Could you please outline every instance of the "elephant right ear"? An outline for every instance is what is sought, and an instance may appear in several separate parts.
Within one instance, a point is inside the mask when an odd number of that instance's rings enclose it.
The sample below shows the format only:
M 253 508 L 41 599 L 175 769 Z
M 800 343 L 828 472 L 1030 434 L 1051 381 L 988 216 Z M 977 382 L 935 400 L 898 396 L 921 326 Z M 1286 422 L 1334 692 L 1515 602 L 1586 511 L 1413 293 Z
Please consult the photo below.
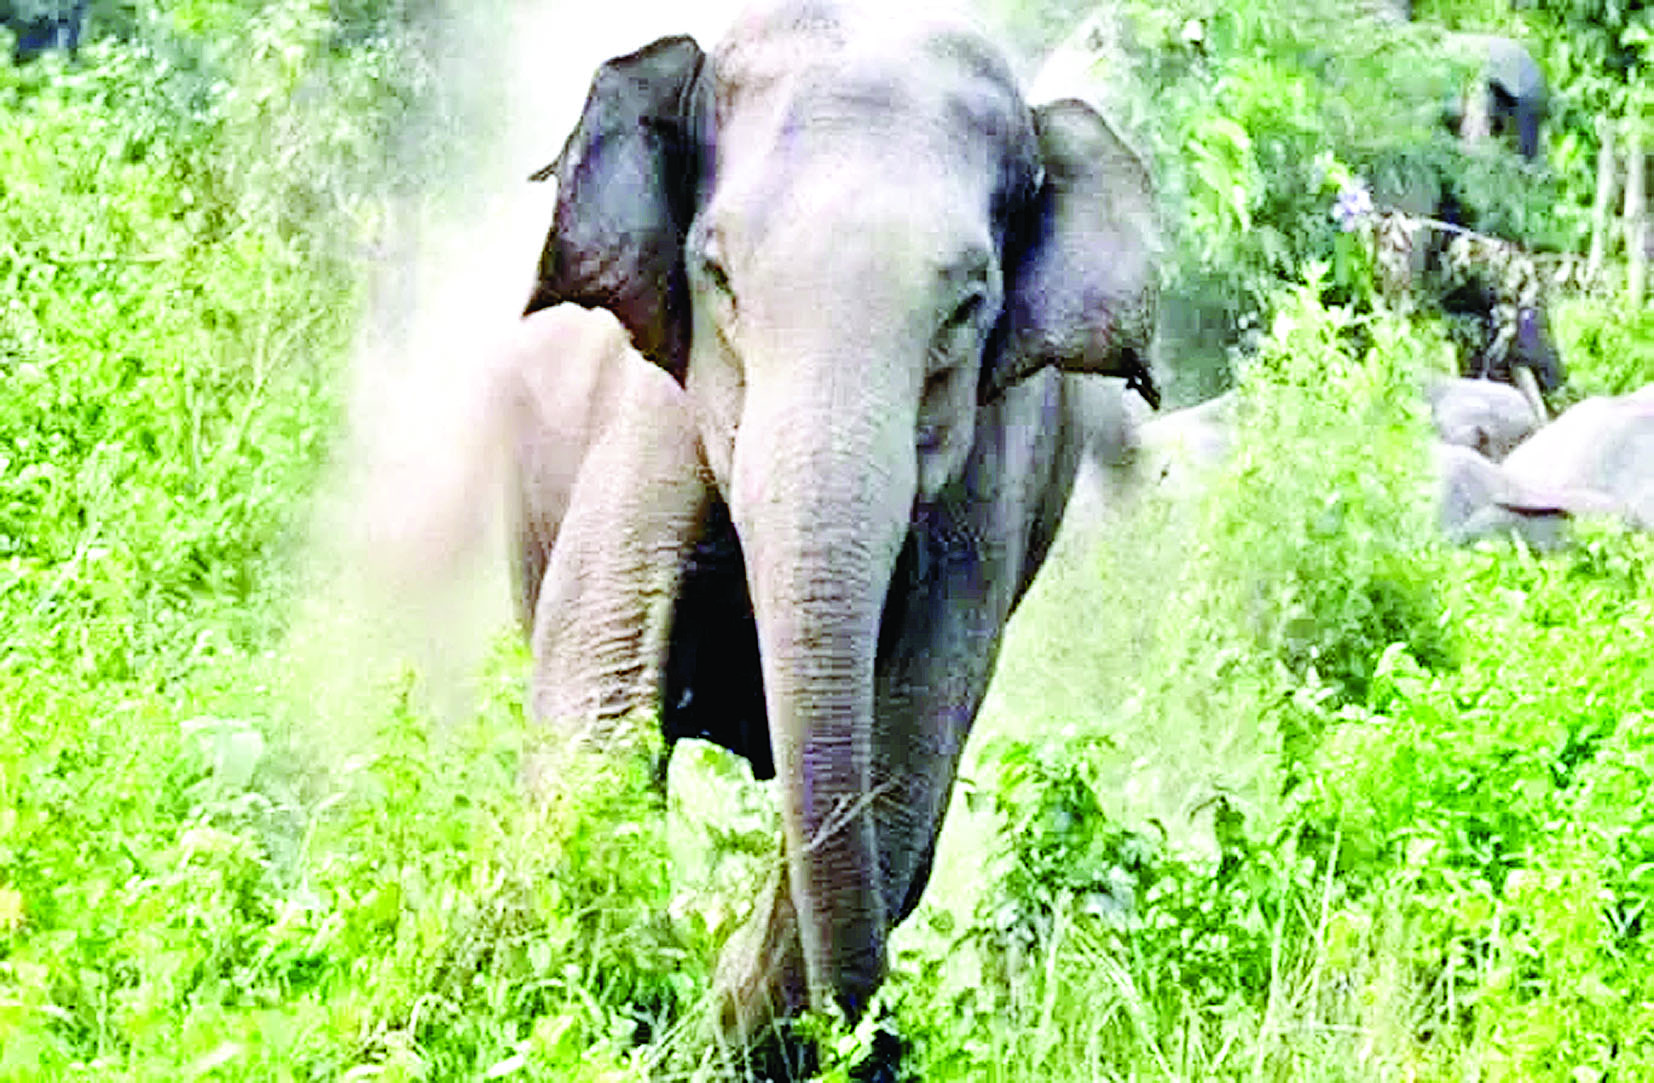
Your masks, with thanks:
M 1153 405 L 1159 400 L 1147 365 L 1158 303 L 1160 231 L 1150 170 L 1097 111 L 1078 99 L 1062 99 L 1033 110 L 1044 177 L 1037 190 L 1012 220 L 1012 238 L 1007 247 L 1007 300 L 997 347 L 984 374 L 980 397 L 987 400 L 1043 366 L 1124 377 Z
M 532 179 L 556 177 L 558 188 L 554 219 L 541 255 L 536 282 L 524 315 L 565 302 L 611 310 L 628 330 L 637 349 L 682 382 L 689 344 L 689 293 L 683 258 L 684 240 L 697 203 L 702 161 L 705 54 L 692 38 L 679 36 L 660 39 L 632 54 L 606 61 L 596 72 L 579 122 L 557 159 Z

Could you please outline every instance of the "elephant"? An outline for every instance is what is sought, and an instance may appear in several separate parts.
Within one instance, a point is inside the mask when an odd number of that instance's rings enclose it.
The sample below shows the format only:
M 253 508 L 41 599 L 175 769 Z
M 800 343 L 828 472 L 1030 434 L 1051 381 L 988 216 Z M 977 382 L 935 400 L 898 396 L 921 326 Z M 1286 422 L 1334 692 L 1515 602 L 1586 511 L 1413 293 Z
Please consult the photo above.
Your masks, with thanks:
M 691 461 L 704 472 L 689 414 L 676 381 L 634 349 L 626 330 L 609 310 L 561 304 L 526 315 L 495 358 L 489 394 L 503 428 L 510 472 L 507 505 L 520 620 L 531 634 L 540 594 L 565 519 L 589 490 L 606 485 L 621 459 L 636 477 L 671 475 Z M 679 706 L 662 719 L 668 754 L 677 740 L 687 737 L 706 739 L 747 757 L 758 780 L 775 776 L 767 744 L 750 731 L 764 724 L 755 682 L 740 715 L 687 709 L 678 675 L 695 672 L 697 640 L 686 637 L 673 652 L 669 698 Z M 731 549 L 726 529 L 705 531 L 699 547 L 688 554 L 685 581 L 694 588 L 681 604 L 691 608 L 730 608 L 744 605 L 744 593 L 726 579 L 741 566 Z M 755 652 L 750 606 L 721 616 L 724 628 L 734 628 Z
M 1573 514 L 1611 514 L 1642 530 L 1654 530 L 1654 384 L 1627 395 L 1590 397 L 1576 404 L 1514 449 L 1501 466 L 1510 479 L 1526 492 L 1546 494 L 1546 498 Z
M 1428 384 L 1425 391 L 1435 429 L 1443 443 L 1471 448 L 1493 462 L 1501 461 L 1519 444 L 1539 428 L 1542 418 L 1539 406 L 1521 392 L 1507 384 L 1485 379 L 1460 379 L 1437 379 Z
M 639 708 L 676 730 L 703 732 L 775 771 L 786 868 L 719 961 L 715 1014 L 722 1039 L 745 1049 L 807 1007 L 861 1015 L 886 974 L 888 937 L 922 896 L 965 741 L 991 676 L 1007 620 L 1046 556 L 1089 443 L 1083 382 L 1114 375 L 1157 402 L 1146 359 L 1157 312 L 1159 229 L 1150 170 L 1094 108 L 1074 99 L 1030 105 L 1001 50 L 963 20 L 811 0 L 777 0 L 750 8 L 709 55 L 689 36 L 666 37 L 599 67 L 578 123 L 556 160 L 536 176 L 557 180 L 556 206 L 526 316 L 569 304 L 609 310 L 664 377 L 612 425 L 575 485 L 542 575 L 533 615 L 531 709 L 545 740 L 535 777 L 556 784 L 562 748 L 624 749 Z
M 1434 446 L 1433 465 L 1436 476 L 1437 523 L 1445 538 L 1456 544 L 1468 544 L 1487 537 L 1514 535 L 1536 550 L 1552 550 L 1563 546 L 1569 512 L 1553 500 L 1521 490 L 1506 474 L 1499 465 L 1472 447 L 1441 441 Z
M 1228 392 L 1193 406 L 1153 413 L 1140 397 L 1124 388 L 1120 379 L 1093 378 L 1076 390 L 1093 404 L 1082 411 L 1091 437 L 1085 449 L 1055 549 L 1054 560 L 1090 559 L 1100 544 L 1116 544 L 1121 526 L 1148 501 L 1179 509 L 1179 513 L 1201 514 L 1201 501 L 1231 457 L 1236 441 L 1234 420 L 1236 393 Z
M 1500 462 L 1494 462 L 1472 448 L 1442 444 L 1437 449 L 1441 525 L 1452 540 L 1463 542 L 1514 531 L 1536 548 L 1557 548 L 1564 542 L 1567 521 L 1580 516 L 1610 516 L 1642 530 L 1654 529 L 1654 386 L 1626 396 L 1588 398 L 1523 440 Z
M 1543 160 L 1542 127 L 1549 111 L 1549 89 L 1542 69 L 1529 51 L 1517 40 L 1499 35 L 1475 34 L 1452 34 L 1448 40 L 1449 49 L 1481 69 L 1478 76 L 1462 98 L 1454 100 L 1444 114 L 1444 121 L 1457 136 L 1471 143 L 1490 138 L 1508 143 L 1526 162 L 1537 162 Z
M 1547 426 L 1533 401 L 1509 385 L 1485 379 L 1436 378 L 1423 388 L 1435 431 L 1432 455 L 1437 524 L 1445 538 L 1458 545 L 1513 532 L 1535 549 L 1551 550 L 1565 545 L 1570 519 L 1585 514 L 1614 514 L 1633 524 L 1654 525 L 1654 388 L 1620 399 L 1591 399 Z M 1094 443 L 1083 458 L 1063 528 L 1066 534 L 1089 539 L 1105 533 L 1119 511 L 1151 492 L 1175 501 L 1201 495 L 1211 474 L 1231 459 L 1236 445 L 1236 393 L 1229 392 L 1193 406 L 1149 416 L 1134 395 L 1123 393 L 1118 381 L 1098 380 L 1084 392 L 1100 403 L 1087 411 Z
M 13 59 L 17 64 L 26 61 L 56 47 L 75 57 L 85 26 L 90 0 L 33 0 L 15 0 L 0 6 L 0 22 L 14 33 Z

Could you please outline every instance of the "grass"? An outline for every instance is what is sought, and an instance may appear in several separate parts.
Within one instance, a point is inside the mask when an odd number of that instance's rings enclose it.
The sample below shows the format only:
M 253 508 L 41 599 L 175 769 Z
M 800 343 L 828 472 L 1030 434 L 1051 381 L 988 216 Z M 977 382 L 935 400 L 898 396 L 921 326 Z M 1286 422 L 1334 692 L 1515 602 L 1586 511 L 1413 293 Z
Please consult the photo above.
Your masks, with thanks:
M 776 862 L 774 793 L 717 749 L 680 748 L 663 796 L 644 757 L 594 768 L 559 802 L 526 802 L 519 784 L 527 657 L 503 618 L 504 583 L 453 574 L 451 595 L 502 598 L 459 621 L 448 597 L 410 594 L 385 550 L 311 545 L 317 499 L 346 455 L 347 363 L 374 322 L 369 259 L 414 181 L 384 182 L 383 162 L 423 158 L 473 103 L 410 127 L 405 103 L 429 103 L 440 66 L 394 23 L 347 41 L 318 4 L 200 2 L 157 10 L 139 41 L 96 45 L 83 65 L 0 70 L 0 1079 L 712 1079 L 720 1071 L 701 1020 L 715 954 Z M 1240 380 L 1240 450 L 1205 492 L 1147 501 L 1097 536 L 1067 536 L 1015 621 L 952 808 L 929 897 L 900 935 L 881 1006 L 907 1041 L 911 1077 L 932 1080 L 1619 1080 L 1654 1075 L 1654 807 L 1654 544 L 1608 525 L 1585 526 L 1572 550 L 1542 557 L 1509 543 L 1448 551 L 1430 537 L 1418 383 L 1444 350 L 1428 325 L 1345 310 L 1315 268 L 1288 291 Z M 1556 317 L 1577 387 L 1607 393 L 1649 382 L 1647 325 L 1584 299 Z M 820 1021 L 826 1080 L 845 1080 L 873 1034 Z M 443 620 L 467 650 L 424 646 Z
M 1650 584 L 1648 539 L 1606 526 L 1591 529 L 1574 552 L 1542 559 L 1509 544 L 1448 552 L 1422 533 L 1417 429 L 1414 357 L 1433 356 L 1420 331 L 1351 327 L 1301 294 L 1242 386 L 1242 444 L 1235 464 L 1204 493 L 1151 502 L 1095 540 L 1067 537 L 1016 619 L 943 845 L 936 889 L 903 937 L 898 1016 L 920 1030 L 927 1079 L 1563 1079 L 1637 1077 L 1650 1063 L 1644 850 L 1651 828 L 1641 803 L 1615 804 L 1647 776 Z M 1319 529 L 1338 506 L 1337 531 L 1316 541 L 1282 542 Z M 1374 455 L 1386 433 L 1401 454 Z M 1266 464 L 1290 455 L 1290 477 Z
M 1616 802 L 1647 780 L 1647 540 L 1607 531 L 1574 557 L 1549 564 L 1507 549 L 1449 555 L 1450 613 L 1477 626 L 1457 665 L 1433 675 L 1400 649 L 1389 652 L 1366 703 L 1339 706 L 1292 792 L 1281 737 L 1209 714 L 1145 720 L 1139 707 L 1044 731 L 1004 715 L 986 718 L 972 777 L 997 807 L 957 815 L 944 847 L 939 886 L 904 937 L 903 1020 L 947 1020 L 924 1031 L 933 1078 L 1196 1079 L 1611 1078 L 1648 1071 L 1650 1004 L 1639 921 L 1646 905 L 1646 811 Z M 1049 661 L 1046 617 L 1057 591 L 1032 599 L 1006 655 L 1006 682 L 1035 673 L 1042 683 L 1102 674 L 1092 702 L 1121 703 L 1110 683 L 1105 636 L 1094 669 Z M 1107 602 L 1139 581 L 1129 572 L 1060 592 L 1064 605 Z M 1590 588 L 1603 557 L 1630 565 Z M 980 968 L 997 953 L 1018 960 L 986 980 Z M 983 884 L 981 852 L 997 854 Z

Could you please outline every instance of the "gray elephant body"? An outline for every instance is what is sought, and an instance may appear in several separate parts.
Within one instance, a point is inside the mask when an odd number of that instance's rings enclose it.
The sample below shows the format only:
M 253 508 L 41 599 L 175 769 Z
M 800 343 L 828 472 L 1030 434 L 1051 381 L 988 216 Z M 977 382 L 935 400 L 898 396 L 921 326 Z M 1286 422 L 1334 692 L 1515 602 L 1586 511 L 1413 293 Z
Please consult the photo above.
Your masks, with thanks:
M 1143 363 L 1155 315 L 1155 224 L 1148 172 L 1090 107 L 1072 100 L 1030 109 L 999 52 L 969 28 L 802 0 L 752 10 L 709 58 L 689 38 L 665 39 L 600 69 L 580 123 L 556 164 L 558 207 L 529 311 L 571 301 L 613 310 L 639 350 L 680 382 L 643 417 L 616 418 L 605 446 L 644 452 L 603 455 L 596 484 L 569 505 L 543 578 L 534 624 L 534 713 L 562 740 L 618 733 L 608 721 L 635 707 L 658 708 L 669 731 L 700 732 L 772 760 L 779 781 L 788 873 L 725 956 L 720 983 L 725 1033 L 745 1044 L 776 1018 L 835 1002 L 856 1016 L 884 977 L 886 937 L 921 895 L 963 745 L 992 671 L 1005 623 L 1050 546 L 1087 445 L 1079 373 L 1119 374 L 1153 398 Z
M 1469 448 L 1444 444 L 1437 448 L 1441 524 L 1451 539 L 1463 542 L 1514 531 L 1536 547 L 1553 548 L 1563 543 L 1566 521 L 1577 516 L 1612 516 L 1640 529 L 1654 529 L 1654 387 L 1627 396 L 1594 398 L 1581 402 L 1519 443 L 1500 464 Z
M 1426 397 L 1431 409 L 1433 423 L 1441 440 L 1448 444 L 1468 447 L 1495 462 L 1502 460 L 1519 444 L 1538 429 L 1541 421 L 1533 405 L 1514 387 L 1491 379 L 1439 379 L 1426 386 Z
M 1559 505 L 1574 514 L 1610 513 L 1641 529 L 1654 530 L 1654 384 L 1624 396 L 1590 398 L 1576 404 L 1515 449 L 1501 466 L 1520 490 Z
M 1433 463 L 1437 480 L 1437 522 L 1444 535 L 1455 544 L 1468 544 L 1484 538 L 1515 534 L 1535 549 L 1550 550 L 1564 544 L 1568 513 L 1553 502 L 1539 500 L 1519 489 L 1497 464 L 1472 447 L 1440 441 L 1434 448 Z
M 635 439 L 628 420 L 668 412 L 681 393 L 672 380 L 633 349 L 623 327 L 607 311 L 566 304 L 539 311 L 524 319 L 496 362 L 493 391 L 501 407 L 512 472 L 509 501 L 520 611 L 524 625 L 531 628 L 542 582 L 564 520 L 580 489 L 605 483 L 595 466 L 614 456 L 606 445 Z M 642 449 L 625 448 L 626 455 L 638 455 Z
M 777 773 L 766 717 L 759 645 L 742 550 L 727 507 L 699 456 L 662 455 L 662 446 L 684 452 L 694 440 L 694 417 L 682 392 L 630 373 L 622 395 L 601 397 L 626 411 L 582 449 L 569 429 L 524 440 L 541 463 L 551 445 L 564 444 L 549 484 L 532 478 L 519 490 L 521 554 L 541 553 L 546 570 L 534 625 L 534 714 L 548 720 L 616 718 L 633 710 L 658 711 L 664 737 L 708 739 L 748 758 L 758 779 Z M 936 839 L 966 738 L 988 687 L 1006 623 L 1048 553 L 1081 467 L 1108 469 L 1094 378 L 1045 368 L 1018 382 L 982 408 L 963 471 L 915 514 L 906 531 L 880 615 L 874 670 L 870 780 L 882 907 L 892 927 L 913 911 L 928 880 Z M 726 1030 L 749 1040 L 773 1018 L 801 1010 L 809 1001 L 790 882 L 783 878 L 722 962 Z M 561 502 L 557 479 L 584 452 Z M 606 536 L 614 523 L 625 524 L 621 537 Z

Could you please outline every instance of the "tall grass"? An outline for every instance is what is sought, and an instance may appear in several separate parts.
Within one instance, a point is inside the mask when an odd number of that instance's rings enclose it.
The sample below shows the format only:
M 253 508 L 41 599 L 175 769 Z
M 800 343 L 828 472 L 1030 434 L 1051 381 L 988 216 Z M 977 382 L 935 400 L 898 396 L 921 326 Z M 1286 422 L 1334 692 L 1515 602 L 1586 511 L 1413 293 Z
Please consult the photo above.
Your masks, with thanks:
M 1602 526 L 1575 553 L 1542 560 L 1512 545 L 1449 552 L 1432 538 L 1418 382 L 1440 362 L 1441 342 L 1394 319 L 1355 321 L 1318 300 L 1313 280 L 1288 299 L 1238 391 L 1239 443 L 1233 462 L 1201 491 L 1147 504 L 1086 545 L 1071 537 L 1017 619 L 964 794 L 945 837 L 939 891 L 906 932 L 894 1011 L 915 1036 L 922 1079 L 1599 1079 L 1646 1072 L 1653 1056 L 1643 925 L 1651 818 L 1645 803 L 1616 801 L 1648 777 L 1651 587 L 1648 539 Z
M 332 579 L 312 569 L 313 500 L 352 451 L 349 357 L 405 362 L 407 295 L 376 274 L 384 258 L 476 193 L 426 194 L 492 91 L 454 82 L 424 6 L 198 1 L 144 8 L 136 37 L 0 75 L 0 1079 L 712 1079 L 724 1068 L 702 1019 L 714 956 L 776 864 L 773 794 L 720 752 L 681 747 L 662 795 L 647 740 L 639 757 L 578 775 L 565 801 L 530 805 L 521 795 L 524 649 L 504 631 L 464 665 L 470 696 L 443 698 L 440 674 L 368 656 L 364 624 L 423 633 L 406 611 L 379 609 L 337 633 L 301 600 L 349 601 L 353 563 Z M 900 935 L 882 1009 L 905 1040 L 913 1079 L 1639 1079 L 1654 1069 L 1651 941 L 1654 553 L 1647 538 L 1594 526 L 1573 551 L 1541 558 L 1509 544 L 1447 552 L 1430 539 L 1418 383 L 1445 349 L 1431 331 L 1383 315 L 1355 318 L 1315 275 L 1270 302 L 1279 315 L 1240 384 L 1238 454 L 1200 495 L 1150 500 L 1096 537 L 1071 537 L 1018 617 L 949 823 L 930 899 Z M 1580 386 L 1616 391 L 1635 383 L 1648 329 L 1585 304 L 1558 319 Z M 825 1079 L 844 1080 L 873 1038 L 820 1023 Z

